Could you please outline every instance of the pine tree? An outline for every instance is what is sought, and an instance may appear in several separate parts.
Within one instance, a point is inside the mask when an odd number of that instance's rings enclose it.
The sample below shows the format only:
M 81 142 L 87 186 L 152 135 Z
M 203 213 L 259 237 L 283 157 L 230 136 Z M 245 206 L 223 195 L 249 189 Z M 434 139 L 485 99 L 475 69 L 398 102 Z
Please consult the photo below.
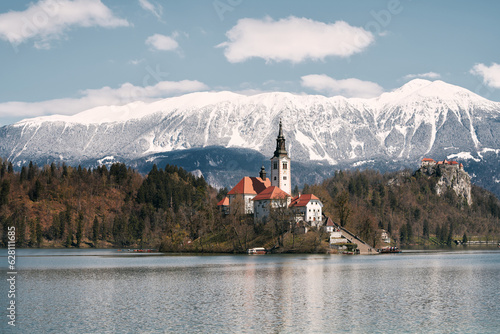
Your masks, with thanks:
M 427 219 L 424 219 L 423 226 L 423 236 L 427 238 L 429 238 L 429 223 Z
M 7 166 L 5 161 L 4 160 L 1 164 L 0 169 L 0 178 L 3 178 L 7 171 Z
M 84 218 L 83 213 L 80 212 L 78 218 L 77 222 L 76 239 L 76 247 L 80 247 L 80 244 L 82 240 L 83 232 L 83 220 Z
M 65 244 L 66 249 L 67 248 L 71 247 L 72 243 L 72 235 L 73 234 L 69 233 L 68 232 Z
M 21 183 L 25 180 L 27 180 L 27 171 L 26 166 L 23 166 L 21 169 L 20 177 L 20 181 Z
M 3 205 L 7 205 L 8 203 L 8 198 L 10 191 L 10 184 L 9 180 L 5 179 L 7 180 L 3 180 L 0 186 L 0 209 Z
M 42 242 L 42 228 L 40 220 L 40 218 L 37 218 L 36 223 L 36 239 L 37 247 L 40 247 Z
M 93 223 L 92 229 L 93 235 L 92 233 L 92 238 L 94 245 L 94 247 L 96 247 L 99 236 L 99 222 L 97 216 L 95 216 Z
M 451 246 L 453 241 L 453 226 L 454 225 L 450 224 L 449 230 L 447 238 L 446 243 L 448 246 Z
M 28 181 L 29 180 L 33 180 L 35 176 L 36 172 L 36 170 L 35 166 L 34 166 L 32 161 L 30 161 L 29 164 L 27 176 Z

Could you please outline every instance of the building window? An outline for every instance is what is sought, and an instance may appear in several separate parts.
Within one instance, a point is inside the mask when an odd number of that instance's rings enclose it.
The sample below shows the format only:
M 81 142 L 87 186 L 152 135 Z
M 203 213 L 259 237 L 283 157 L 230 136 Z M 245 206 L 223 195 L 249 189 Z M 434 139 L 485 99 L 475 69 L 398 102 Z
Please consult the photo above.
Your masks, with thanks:
M 286 170 L 287 168 L 287 164 L 285 161 L 283 164 L 283 169 Z
M 283 180 L 287 180 L 287 177 L 285 176 L 283 176 Z
M 278 169 L 278 162 L 274 162 L 273 165 L 273 169 Z
M 275 175 L 274 178 L 275 182 L 277 179 L 277 177 Z

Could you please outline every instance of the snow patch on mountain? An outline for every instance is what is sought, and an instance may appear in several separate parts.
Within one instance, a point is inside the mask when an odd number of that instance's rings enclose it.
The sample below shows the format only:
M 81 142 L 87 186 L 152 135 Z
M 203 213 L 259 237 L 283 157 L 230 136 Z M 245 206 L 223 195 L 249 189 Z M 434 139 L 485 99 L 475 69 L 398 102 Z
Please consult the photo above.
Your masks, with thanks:
M 481 161 L 481 159 L 474 158 L 471 153 L 472 152 L 460 152 L 456 154 L 447 155 L 447 159 L 454 160 L 473 160 L 477 162 Z
M 23 120 L 13 125 L 0 127 L 0 155 L 14 161 L 63 159 L 69 163 L 93 160 L 97 162 L 104 157 L 119 157 L 126 160 L 134 160 L 165 152 L 213 146 L 247 148 L 259 151 L 266 156 L 271 156 L 275 146 L 276 128 L 281 118 L 289 152 L 295 161 L 324 161 L 332 165 L 385 159 L 386 161 L 417 162 L 424 156 L 445 156 L 466 160 L 476 159 L 488 154 L 500 152 L 500 103 L 487 100 L 465 89 L 439 81 L 415 79 L 395 90 L 370 99 L 301 95 L 277 92 L 247 96 L 230 92 L 198 92 L 148 103 L 136 102 L 121 106 L 104 106 L 91 109 L 72 116 L 55 115 Z

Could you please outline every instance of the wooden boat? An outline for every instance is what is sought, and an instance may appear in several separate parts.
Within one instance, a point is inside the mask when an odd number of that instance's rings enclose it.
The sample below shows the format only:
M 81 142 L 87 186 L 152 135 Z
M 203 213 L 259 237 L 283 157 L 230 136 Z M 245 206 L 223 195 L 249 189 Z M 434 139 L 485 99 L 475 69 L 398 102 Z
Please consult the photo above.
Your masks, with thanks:
M 379 253 L 383 254 L 392 253 L 401 253 L 401 250 L 397 247 L 384 247 L 379 250 Z
M 249 249 L 248 248 L 247 253 L 250 255 L 262 255 L 267 253 L 266 249 L 263 247 L 257 247 Z

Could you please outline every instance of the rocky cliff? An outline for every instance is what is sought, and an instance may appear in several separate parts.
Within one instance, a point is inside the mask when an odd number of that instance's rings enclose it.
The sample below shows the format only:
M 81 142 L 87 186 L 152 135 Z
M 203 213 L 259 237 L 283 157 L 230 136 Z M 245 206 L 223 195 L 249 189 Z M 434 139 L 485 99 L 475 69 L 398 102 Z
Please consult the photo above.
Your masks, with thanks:
M 444 162 L 435 163 L 435 162 L 425 163 L 415 172 L 420 174 L 438 178 L 435 188 L 436 193 L 439 195 L 443 195 L 448 189 L 452 189 L 458 197 L 460 197 L 466 200 L 468 205 L 472 205 L 471 188 L 471 179 L 468 173 L 463 168 L 462 164 L 459 164 L 453 161 L 449 162 L 445 160 Z

